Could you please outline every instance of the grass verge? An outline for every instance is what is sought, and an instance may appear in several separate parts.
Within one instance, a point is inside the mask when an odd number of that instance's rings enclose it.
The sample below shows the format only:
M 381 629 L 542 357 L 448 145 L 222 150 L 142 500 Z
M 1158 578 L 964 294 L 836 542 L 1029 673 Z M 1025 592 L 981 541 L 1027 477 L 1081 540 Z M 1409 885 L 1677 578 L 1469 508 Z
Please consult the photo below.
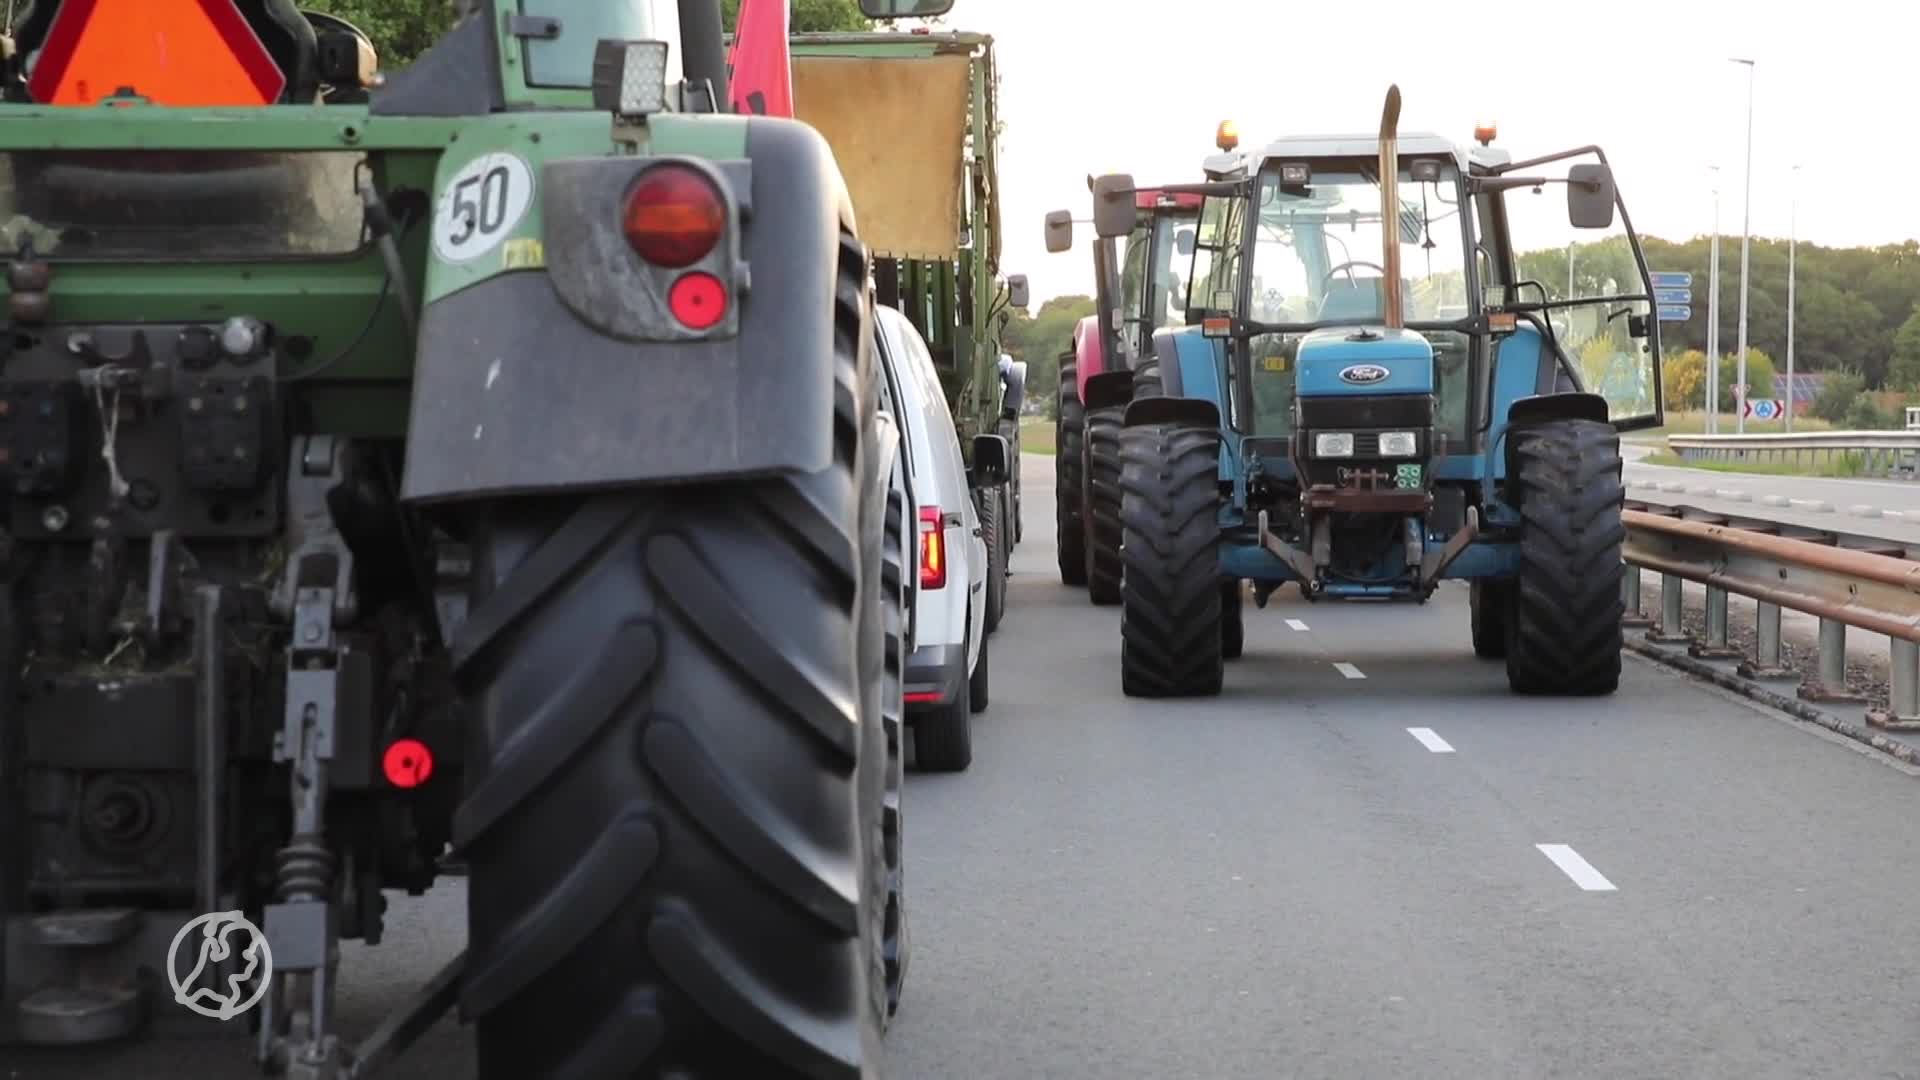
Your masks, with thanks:
M 1822 458 L 1806 464 L 1787 462 L 1688 461 L 1671 452 L 1660 451 L 1646 455 L 1642 460 L 1645 464 L 1680 467 L 1725 473 L 1838 478 L 1858 477 L 1865 471 L 1865 459 L 1863 454 L 1841 454 L 1830 459 Z
M 1022 452 L 1051 455 L 1056 453 L 1055 436 L 1056 425 L 1054 421 L 1025 421 L 1020 428 L 1020 448 Z

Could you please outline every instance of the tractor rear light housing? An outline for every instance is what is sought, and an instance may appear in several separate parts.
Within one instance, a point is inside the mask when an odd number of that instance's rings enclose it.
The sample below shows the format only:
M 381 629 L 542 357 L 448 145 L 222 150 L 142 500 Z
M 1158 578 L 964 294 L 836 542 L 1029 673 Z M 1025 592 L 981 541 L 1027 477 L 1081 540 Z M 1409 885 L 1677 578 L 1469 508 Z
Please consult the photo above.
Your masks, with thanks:
M 1354 435 L 1349 432 L 1321 432 L 1315 434 L 1314 455 L 1321 458 L 1350 457 L 1354 454 Z
M 713 251 L 726 233 L 727 203 L 708 176 L 691 166 L 666 162 L 643 171 L 628 193 L 623 219 L 624 234 L 636 254 L 653 265 L 669 269 L 682 269 L 697 263 Z
M 1378 437 L 1379 454 L 1385 457 L 1412 457 L 1418 453 L 1418 441 L 1416 433 L 1409 431 L 1382 432 Z
M 919 510 L 919 568 L 921 589 L 942 589 L 947 581 L 947 556 L 944 529 L 944 516 L 939 507 L 927 506 Z

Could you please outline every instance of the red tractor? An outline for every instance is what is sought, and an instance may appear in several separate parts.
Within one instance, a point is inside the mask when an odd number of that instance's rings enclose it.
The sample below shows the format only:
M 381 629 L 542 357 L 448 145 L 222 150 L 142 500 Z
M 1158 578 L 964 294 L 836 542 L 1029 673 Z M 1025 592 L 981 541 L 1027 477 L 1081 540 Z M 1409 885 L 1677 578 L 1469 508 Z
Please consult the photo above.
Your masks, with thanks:
M 1185 285 L 1175 281 L 1175 256 L 1191 255 L 1203 196 L 1140 188 L 1133 197 L 1133 226 L 1122 257 L 1112 241 L 1097 241 L 1094 247 L 1097 314 L 1083 318 L 1075 327 L 1071 347 L 1060 356 L 1056 464 L 1057 553 L 1063 583 L 1087 586 L 1094 604 L 1113 605 L 1120 600 L 1119 439 L 1122 413 L 1133 396 L 1133 372 L 1149 353 L 1154 330 L 1185 323 Z M 1072 247 L 1072 216 L 1065 210 L 1047 215 L 1047 250 L 1058 253 Z

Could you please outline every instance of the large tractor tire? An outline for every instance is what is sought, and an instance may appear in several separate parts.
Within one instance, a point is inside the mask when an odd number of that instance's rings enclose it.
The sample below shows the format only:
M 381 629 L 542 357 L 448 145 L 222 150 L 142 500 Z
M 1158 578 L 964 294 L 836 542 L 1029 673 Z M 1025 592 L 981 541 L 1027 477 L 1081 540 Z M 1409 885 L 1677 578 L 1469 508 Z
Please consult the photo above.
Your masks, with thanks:
M 1222 689 L 1224 670 L 1222 592 L 1218 562 L 1218 435 L 1212 430 L 1166 424 L 1123 429 L 1124 467 L 1122 471 L 1125 573 L 1121 608 L 1121 663 L 1123 692 L 1129 696 L 1174 697 L 1217 695 Z
M 913 567 L 909 555 L 915 537 L 910 533 L 904 491 L 892 491 L 887 506 L 883 570 L 885 636 L 879 705 L 885 750 L 886 769 L 880 821 L 880 845 L 885 873 L 884 904 L 881 909 L 879 933 L 886 1007 L 889 1018 L 899 1010 L 911 949 L 904 900 L 904 870 L 903 797 L 905 768 L 904 671 L 908 647 L 907 574 Z
M 1143 356 L 1134 372 L 1132 393 L 1135 400 L 1147 397 L 1160 396 L 1164 393 L 1159 360 L 1149 347 L 1147 355 Z
M 1221 583 L 1221 646 L 1223 659 L 1239 659 L 1244 653 L 1244 588 L 1241 580 L 1234 579 Z
M 1007 543 L 1004 488 L 984 489 L 977 498 L 977 510 L 987 554 L 987 571 L 985 592 L 984 633 L 991 634 L 997 629 L 1003 617 L 1007 584 Z
M 1085 468 L 1083 488 L 1086 575 L 1090 598 L 1097 606 L 1121 603 L 1121 553 L 1122 536 L 1121 513 L 1121 438 L 1124 409 L 1118 406 L 1087 411 L 1085 433 Z
M 1483 659 L 1504 659 L 1507 654 L 1507 636 L 1514 594 L 1513 583 L 1505 580 L 1478 579 L 1471 582 L 1469 595 L 1472 643 L 1476 656 Z
M 1520 566 L 1507 626 L 1506 667 L 1511 689 L 1521 694 L 1587 696 L 1610 694 L 1617 689 L 1622 667 L 1624 601 L 1621 593 L 1624 491 L 1618 433 L 1608 424 L 1590 420 L 1562 419 L 1523 428 L 1514 435 L 1520 517 Z
M 1076 365 L 1070 358 L 1061 361 L 1055 453 L 1057 554 L 1062 583 L 1071 586 L 1084 586 L 1086 582 L 1086 562 L 1081 479 L 1084 414 L 1077 392 Z
M 452 651 L 457 675 L 474 708 L 468 792 L 455 817 L 454 842 L 470 865 L 468 963 L 460 1010 L 476 1029 L 480 1080 L 573 1076 L 860 1077 L 878 1069 L 886 993 L 871 993 L 874 852 L 869 826 L 882 812 L 862 798 L 887 760 L 864 752 L 882 718 L 875 660 L 884 657 L 883 530 L 869 524 L 887 498 L 883 470 L 870 465 L 875 439 L 871 353 L 843 347 L 837 378 L 834 462 L 810 476 L 490 504 L 473 527 L 474 603 Z

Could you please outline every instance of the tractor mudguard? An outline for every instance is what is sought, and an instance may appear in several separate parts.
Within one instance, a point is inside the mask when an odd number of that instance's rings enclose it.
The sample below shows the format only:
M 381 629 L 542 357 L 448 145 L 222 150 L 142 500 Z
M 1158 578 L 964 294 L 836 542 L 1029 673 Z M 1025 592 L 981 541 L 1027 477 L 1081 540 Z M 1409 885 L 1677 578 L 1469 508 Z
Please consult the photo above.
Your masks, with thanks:
M 1212 402 L 1201 399 L 1164 396 L 1137 399 L 1126 407 L 1123 423 L 1126 427 L 1166 424 L 1217 430 L 1221 424 L 1219 408 Z
M 402 498 L 413 502 L 817 472 L 832 460 L 835 335 L 868 337 L 859 296 L 835 296 L 838 264 L 868 257 L 852 234 L 853 210 L 825 138 L 797 121 L 757 116 L 746 122 L 747 159 L 715 170 L 752 212 L 750 223 L 733 222 L 751 287 L 732 291 L 740 333 L 696 341 L 626 340 L 640 322 L 659 323 L 646 337 L 666 339 L 685 334 L 644 289 L 618 297 L 593 284 L 580 259 L 625 256 L 624 241 L 560 247 L 562 237 L 581 234 L 583 218 L 595 233 L 620 237 L 619 178 L 631 178 L 652 159 L 627 156 L 565 161 L 546 174 L 568 182 L 542 184 L 550 273 L 533 270 L 499 274 L 433 300 L 422 315 Z
M 1223 409 L 1225 400 L 1226 343 L 1222 340 L 1206 338 L 1198 325 L 1158 329 L 1154 336 L 1155 354 L 1160 357 L 1163 393 L 1170 396 L 1208 400 Z
M 1564 419 L 1588 419 L 1603 423 L 1609 422 L 1610 415 L 1607 401 L 1601 395 L 1589 392 L 1563 392 L 1531 396 L 1514 400 L 1508 408 L 1508 427 L 1516 427 L 1545 420 Z
M 1123 369 L 1115 371 L 1108 371 L 1083 379 L 1082 398 L 1084 406 L 1087 411 L 1118 406 L 1126 406 L 1132 399 L 1133 371 Z
M 1502 450 L 1505 466 L 1504 478 L 1518 477 L 1520 468 L 1513 432 L 1533 424 L 1564 419 L 1584 419 L 1604 424 L 1609 422 L 1610 409 L 1604 397 L 1589 392 L 1564 392 L 1529 396 L 1514 400 L 1508 408 Z M 1509 498 L 1517 498 L 1517 493 Z
M 1076 325 L 1074 333 L 1074 343 L 1076 382 L 1075 392 L 1084 404 L 1088 379 L 1104 372 L 1106 359 L 1100 338 L 1097 316 L 1091 315 L 1082 318 Z

